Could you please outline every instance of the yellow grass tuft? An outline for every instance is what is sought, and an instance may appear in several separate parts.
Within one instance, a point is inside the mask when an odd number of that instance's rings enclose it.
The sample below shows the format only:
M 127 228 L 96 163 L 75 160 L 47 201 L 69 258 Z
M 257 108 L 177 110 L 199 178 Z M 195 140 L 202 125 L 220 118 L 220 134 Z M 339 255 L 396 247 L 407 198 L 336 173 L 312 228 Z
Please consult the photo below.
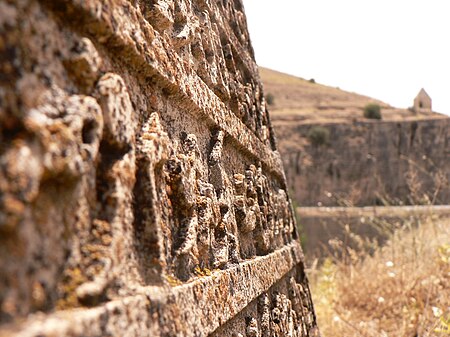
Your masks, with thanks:
M 310 278 L 313 297 L 320 327 L 324 337 L 344 336 L 348 337 L 355 336 L 379 337 L 386 336 L 422 337 L 429 336 L 450 336 L 450 219 L 428 219 L 415 228 L 408 226 L 394 233 L 385 246 L 379 247 L 371 254 L 346 248 L 340 253 L 345 255 L 339 259 L 328 257 L 321 266 L 310 271 Z

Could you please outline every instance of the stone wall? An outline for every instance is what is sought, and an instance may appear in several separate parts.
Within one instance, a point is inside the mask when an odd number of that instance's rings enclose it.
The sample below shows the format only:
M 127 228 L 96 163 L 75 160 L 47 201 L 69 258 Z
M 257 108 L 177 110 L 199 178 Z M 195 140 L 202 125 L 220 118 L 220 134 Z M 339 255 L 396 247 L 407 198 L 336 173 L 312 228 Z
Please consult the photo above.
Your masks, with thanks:
M 239 336 L 317 336 L 318 332 L 282 166 L 276 147 L 248 34 L 241 1 L 105 0 L 0 0 L 0 336 Z
M 284 163 L 289 187 L 299 206 L 348 206 L 387 205 L 436 204 L 450 204 L 450 117 L 440 116 L 432 118 L 426 119 L 391 121 L 357 121 L 345 123 L 328 123 L 312 124 L 299 121 L 291 121 L 287 123 L 282 120 L 274 119 L 273 123 L 276 131 L 278 143 Z M 328 134 L 323 143 L 309 141 L 311 132 L 319 127 L 326 130 Z

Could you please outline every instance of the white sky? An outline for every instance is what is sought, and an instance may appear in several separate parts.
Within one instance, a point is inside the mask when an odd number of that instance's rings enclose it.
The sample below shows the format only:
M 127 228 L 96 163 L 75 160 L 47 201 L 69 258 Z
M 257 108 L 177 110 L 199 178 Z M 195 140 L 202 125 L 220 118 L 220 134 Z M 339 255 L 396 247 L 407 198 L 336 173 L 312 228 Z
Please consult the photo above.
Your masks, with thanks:
M 433 100 L 433 110 L 450 115 L 450 0 L 272 0 L 243 0 L 252 42 L 255 52 L 256 60 L 259 65 L 291 74 L 307 79 L 314 78 L 317 82 L 379 99 L 396 107 L 405 108 L 411 106 L 414 98 L 423 86 Z

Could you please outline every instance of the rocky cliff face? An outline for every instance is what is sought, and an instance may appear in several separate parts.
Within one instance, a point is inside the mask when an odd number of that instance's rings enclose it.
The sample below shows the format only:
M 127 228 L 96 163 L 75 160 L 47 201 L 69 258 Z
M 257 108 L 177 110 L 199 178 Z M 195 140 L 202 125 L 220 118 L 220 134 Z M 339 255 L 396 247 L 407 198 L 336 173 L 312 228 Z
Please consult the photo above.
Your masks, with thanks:
M 292 194 L 300 205 L 312 206 L 323 205 L 334 206 L 354 205 L 358 206 L 371 205 L 438 204 L 449 204 L 450 198 L 450 118 L 436 116 L 430 119 L 386 121 L 357 120 L 352 123 L 323 123 L 315 124 L 291 121 L 287 122 L 281 118 L 275 118 L 274 123 L 279 145 Z M 325 134 L 323 141 L 314 141 L 311 135 L 319 129 Z
M 159 1 L 0 0 L 0 321 L 1 336 L 288 336 L 316 336 L 318 332 L 280 158 L 276 149 L 240 1 Z

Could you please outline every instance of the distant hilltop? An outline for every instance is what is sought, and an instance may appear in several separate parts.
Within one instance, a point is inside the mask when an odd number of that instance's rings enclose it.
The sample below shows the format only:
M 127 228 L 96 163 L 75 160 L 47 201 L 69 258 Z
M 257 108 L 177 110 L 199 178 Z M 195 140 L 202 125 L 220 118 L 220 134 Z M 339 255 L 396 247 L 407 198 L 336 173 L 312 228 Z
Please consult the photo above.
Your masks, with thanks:
M 314 79 L 308 80 L 265 68 L 259 67 L 260 75 L 264 85 L 265 94 L 268 99 L 270 115 L 278 120 L 295 120 L 307 123 L 341 123 L 350 122 L 364 118 L 363 113 L 364 107 L 370 104 L 380 105 L 383 120 L 389 121 L 398 120 L 412 120 L 423 119 L 446 118 L 446 116 L 431 110 L 431 99 L 423 88 L 415 98 L 411 95 L 411 108 L 405 109 L 393 107 L 386 103 L 376 99 L 337 88 L 316 83 Z

